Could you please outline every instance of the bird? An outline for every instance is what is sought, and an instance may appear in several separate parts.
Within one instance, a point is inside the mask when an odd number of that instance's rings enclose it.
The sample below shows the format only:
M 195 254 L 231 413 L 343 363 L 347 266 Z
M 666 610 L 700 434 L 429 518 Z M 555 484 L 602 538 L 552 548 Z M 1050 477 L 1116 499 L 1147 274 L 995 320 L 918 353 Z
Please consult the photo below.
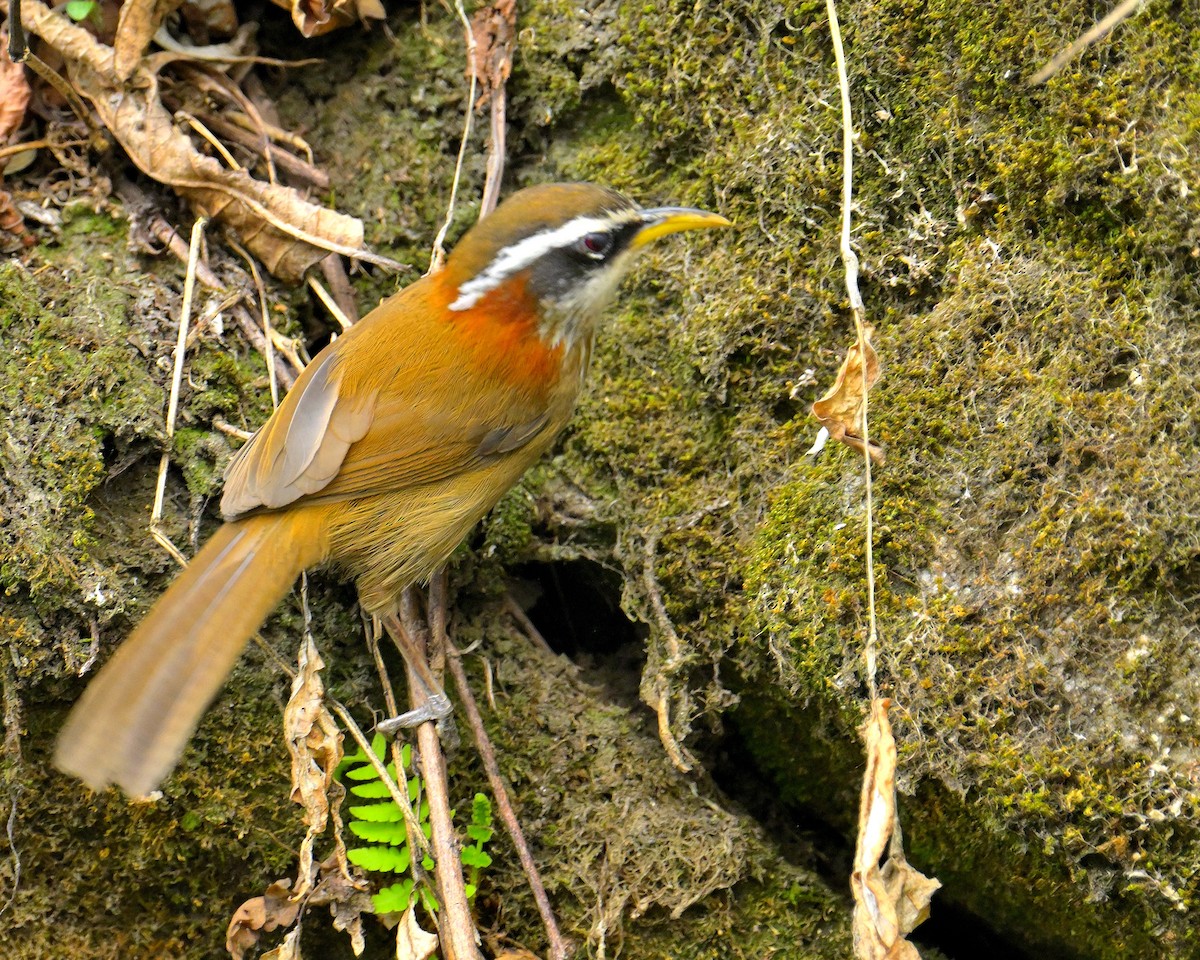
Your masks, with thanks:
M 518 190 L 465 233 L 442 267 L 398 291 L 317 354 L 267 421 L 231 459 L 225 475 L 219 527 L 90 682 L 61 729 L 53 762 L 97 791 L 115 784 L 132 796 L 150 795 L 168 776 L 247 643 L 306 568 L 330 565 L 355 578 L 361 607 L 370 615 L 394 612 L 405 587 L 428 580 L 475 525 L 549 448 L 572 416 L 587 371 L 600 315 L 637 256 L 653 242 L 675 232 L 730 226 L 719 214 L 688 207 L 642 207 L 613 189 L 590 183 L 549 183 Z

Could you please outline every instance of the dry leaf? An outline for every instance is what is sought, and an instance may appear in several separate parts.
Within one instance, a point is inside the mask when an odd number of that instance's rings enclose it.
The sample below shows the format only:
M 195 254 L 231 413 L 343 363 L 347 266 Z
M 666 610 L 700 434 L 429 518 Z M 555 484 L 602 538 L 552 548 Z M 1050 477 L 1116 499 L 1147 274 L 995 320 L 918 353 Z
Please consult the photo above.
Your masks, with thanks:
M 244 902 L 234 914 L 228 926 L 226 948 L 233 960 L 242 960 L 248 951 L 256 945 L 262 932 L 268 932 L 291 925 L 296 919 L 300 905 L 290 899 L 290 879 L 273 882 L 262 896 L 252 898 Z
M 298 925 L 289 932 L 280 946 L 261 956 L 260 960 L 302 960 L 302 956 L 299 943 L 302 927 Z
M 355 22 L 371 19 L 385 19 L 386 13 L 380 0 L 304 0 L 272 0 L 278 6 L 290 10 L 294 24 L 302 35 L 309 38 L 322 35 Z
M 25 73 L 25 67 L 21 64 L 13 63 L 7 54 L 8 35 L 6 30 L 0 32 L 0 145 L 5 145 L 22 127 L 31 92 Z
M 497 2 L 481 8 L 472 16 L 471 27 L 475 43 L 474 52 L 474 69 L 479 85 L 479 93 L 475 106 L 480 109 L 504 85 L 511 74 L 513 50 L 516 32 L 516 17 L 515 0 L 497 0 Z
M 23 248 L 27 249 L 36 243 L 35 237 L 26 230 L 23 213 L 16 207 L 11 194 L 0 188 L 0 253 L 12 253 Z
M 863 413 L 864 403 L 862 354 L 857 341 L 850 348 L 841 366 L 834 384 L 821 398 L 812 404 L 812 412 L 833 439 L 838 440 L 861 452 L 863 448 Z M 879 380 L 880 368 L 876 354 L 870 342 L 874 329 L 868 325 L 865 329 L 867 391 Z M 884 462 L 884 450 L 872 440 L 870 452 L 872 459 L 880 463 Z
M 295 896 L 299 898 L 307 894 L 312 884 L 314 842 L 327 826 L 331 805 L 339 805 L 345 790 L 334 778 L 335 769 L 342 758 L 342 735 L 324 704 L 324 690 L 320 672 L 324 665 L 311 638 L 306 636 L 301 645 L 297 675 L 293 681 L 291 695 L 284 712 L 285 739 L 292 757 L 292 800 L 304 807 L 303 821 L 308 828 L 299 855 L 298 884 Z
M 357 957 L 364 950 L 364 940 L 362 915 L 375 912 L 367 881 L 350 875 L 345 869 L 346 865 L 335 856 L 321 862 L 319 873 L 320 878 L 308 900 L 310 906 L 328 905 L 335 930 L 347 932 L 351 939 L 352 950 Z
M 883 699 L 872 701 L 872 713 L 863 731 L 867 754 L 858 821 L 858 834 L 851 883 L 855 904 L 853 923 L 855 955 L 859 960 L 920 960 L 919 953 L 904 937 L 928 916 L 930 897 L 941 885 L 936 879 L 926 878 L 908 864 L 903 855 L 895 804 L 896 747 L 887 714 L 891 701 Z M 882 869 L 879 865 L 886 850 L 889 857 Z
M 424 931 L 419 925 L 415 917 L 415 903 L 409 906 L 397 928 L 396 955 L 397 960 L 426 960 L 438 949 L 438 939 L 437 935 Z
M 183 0 L 126 0 L 120 9 L 115 37 L 113 43 L 113 72 L 118 80 L 127 81 L 137 68 L 154 35 L 169 15 L 179 7 Z
M 24 0 L 23 15 L 26 25 L 64 58 L 73 86 L 94 105 L 99 118 L 145 174 L 177 190 L 199 213 L 222 220 L 239 234 L 245 244 L 277 278 L 298 280 L 308 268 L 332 252 L 387 265 L 394 263 L 362 250 L 363 228 L 358 220 L 308 202 L 294 188 L 258 181 L 243 170 L 229 170 L 215 159 L 200 153 L 159 101 L 157 76 L 146 64 L 160 64 L 179 55 L 170 53 L 144 58 L 126 83 L 116 77 L 111 49 L 37 0 Z

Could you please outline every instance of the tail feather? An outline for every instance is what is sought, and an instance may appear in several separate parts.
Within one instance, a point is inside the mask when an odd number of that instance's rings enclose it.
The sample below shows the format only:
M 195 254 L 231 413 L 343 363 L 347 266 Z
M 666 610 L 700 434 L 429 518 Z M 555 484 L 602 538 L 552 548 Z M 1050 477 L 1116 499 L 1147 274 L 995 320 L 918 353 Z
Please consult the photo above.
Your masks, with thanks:
M 171 772 L 199 721 L 251 637 L 289 589 L 302 569 L 318 560 L 316 538 L 305 535 L 295 514 L 257 516 L 226 524 L 215 533 L 85 690 L 60 733 L 54 760 L 59 768 L 99 790 L 114 782 L 131 795 L 147 794 Z

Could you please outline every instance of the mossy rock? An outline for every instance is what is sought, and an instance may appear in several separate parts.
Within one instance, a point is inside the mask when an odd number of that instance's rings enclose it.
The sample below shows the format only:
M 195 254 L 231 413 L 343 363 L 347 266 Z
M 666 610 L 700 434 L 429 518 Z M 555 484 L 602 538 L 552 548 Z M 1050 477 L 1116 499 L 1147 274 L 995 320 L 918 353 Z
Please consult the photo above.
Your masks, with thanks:
M 1200 177 L 1200 22 L 1193 7 L 1147 8 L 1038 89 L 1023 79 L 1094 20 L 1087 3 L 979 6 L 894 0 L 842 7 L 857 124 L 855 241 L 885 377 L 872 397 L 872 432 L 889 450 L 874 478 L 881 690 L 894 700 L 908 847 L 916 865 L 947 882 L 942 898 L 993 919 L 1012 944 L 1065 957 L 1196 956 L 1196 753 L 1197 485 L 1196 392 Z M 805 411 L 833 375 L 851 336 L 838 252 L 840 113 L 822 5 L 745 1 L 716 10 L 688 4 L 536 3 L 524 8 L 510 107 L 509 185 L 549 179 L 599 179 L 644 200 L 718 208 L 740 228 L 665 245 L 635 276 L 597 350 L 590 389 L 555 458 L 534 472 L 485 525 L 483 554 L 459 561 L 464 635 L 483 630 L 512 673 L 499 709 L 538 716 L 531 703 L 555 703 L 539 667 L 496 635 L 493 607 L 507 562 L 588 557 L 621 572 L 623 607 L 649 634 L 644 690 L 686 748 L 695 722 L 742 704 L 731 717 L 786 801 L 851 831 L 865 685 L 860 670 L 865 617 L 862 463 L 847 450 L 805 457 L 816 427 Z M 120 890 L 151 861 L 175 894 L 136 917 L 115 910 L 141 944 L 187 942 L 218 950 L 230 886 L 217 875 L 241 854 L 208 832 L 192 846 L 184 818 L 237 788 L 243 819 L 297 841 L 293 812 L 266 813 L 262 779 L 283 774 L 252 749 L 254 775 L 238 771 L 223 706 L 201 732 L 194 760 L 220 758 L 209 773 L 186 765 L 166 808 L 142 815 L 116 803 L 75 815 L 44 768 L 59 697 L 93 645 L 115 642 L 165 580 L 170 564 L 142 534 L 161 437 L 167 300 L 125 284 L 70 285 L 9 265 L 0 274 L 9 374 L 6 413 L 24 405 L 11 383 L 39 388 L 56 417 L 18 424 L 18 442 L 46 423 L 54 443 L 4 472 L 17 520 L 5 508 L 5 638 L 19 668 L 10 685 L 31 705 L 26 765 L 8 775 L 40 791 L 36 816 L 79 823 L 28 854 L 44 865 L 76 834 L 147 831 L 102 881 Z M 391 23 L 396 39 L 330 34 L 311 47 L 331 64 L 299 73 L 277 95 L 286 119 L 306 126 L 319 155 L 338 158 L 332 202 L 368 221 L 370 242 L 422 267 L 457 153 L 463 91 L 457 24 L 448 18 L 418 28 L 407 11 Z M 768 929 L 797 957 L 845 949 L 844 907 L 816 881 L 782 864 L 771 840 L 737 817 L 698 828 L 736 839 L 714 894 L 675 920 L 664 903 L 624 927 L 629 956 L 704 956 L 708 938 L 724 936 L 751 957 L 769 951 Z M 197 384 L 173 448 L 184 478 L 172 475 L 173 536 L 185 543 L 219 474 L 224 440 L 210 432 L 213 415 L 255 425 L 265 413 L 260 362 L 229 337 L 204 345 Z M 595 697 L 586 725 L 559 732 L 618 768 L 655 745 L 636 717 Z M 580 834 L 534 821 L 552 854 L 548 869 L 577 937 L 595 933 L 587 911 L 598 901 L 576 888 Z M 505 767 L 538 807 L 537 771 L 584 777 L 586 753 L 550 753 L 546 732 L 507 737 Z M 39 255 L 75 276 L 111 276 L 113 265 L 73 252 L 95 234 L 130 278 L 146 264 L 113 249 L 121 225 L 108 216 Z M 365 711 L 368 667 L 352 643 L 346 591 L 330 587 L 323 639 L 340 638 L 338 692 Z M 258 732 L 279 675 L 250 665 L 227 701 Z M 235 884 L 248 897 L 289 868 L 264 843 Z M 607 823 L 603 797 L 581 789 L 571 821 L 588 828 Z M 49 891 L 27 880 L 21 931 L 49 906 Z M 477 125 L 463 176 L 478 185 L 486 142 Z M 537 939 L 530 906 L 513 892 L 515 928 Z M 359 279 L 364 307 L 396 283 L 379 277 Z M 38 955 L 70 955 L 66 933 Z M 664 794 L 678 799 L 680 781 L 663 769 Z M 475 215 L 464 200 L 452 236 Z M 677 868 L 672 883 L 709 882 Z M 95 909 L 79 892 L 76 914 Z

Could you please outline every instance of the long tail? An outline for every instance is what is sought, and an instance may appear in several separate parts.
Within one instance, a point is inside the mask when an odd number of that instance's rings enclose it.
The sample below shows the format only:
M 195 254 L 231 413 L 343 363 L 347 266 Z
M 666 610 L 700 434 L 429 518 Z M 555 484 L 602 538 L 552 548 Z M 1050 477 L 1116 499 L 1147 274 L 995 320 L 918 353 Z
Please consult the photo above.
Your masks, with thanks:
M 319 538 L 301 513 L 291 512 L 253 517 L 226 524 L 216 532 L 84 691 L 59 736 L 54 763 L 98 791 L 115 782 L 131 795 L 144 795 L 157 787 L 173 768 L 207 707 L 215 696 L 247 642 L 291 586 L 302 569 L 320 559 Z

